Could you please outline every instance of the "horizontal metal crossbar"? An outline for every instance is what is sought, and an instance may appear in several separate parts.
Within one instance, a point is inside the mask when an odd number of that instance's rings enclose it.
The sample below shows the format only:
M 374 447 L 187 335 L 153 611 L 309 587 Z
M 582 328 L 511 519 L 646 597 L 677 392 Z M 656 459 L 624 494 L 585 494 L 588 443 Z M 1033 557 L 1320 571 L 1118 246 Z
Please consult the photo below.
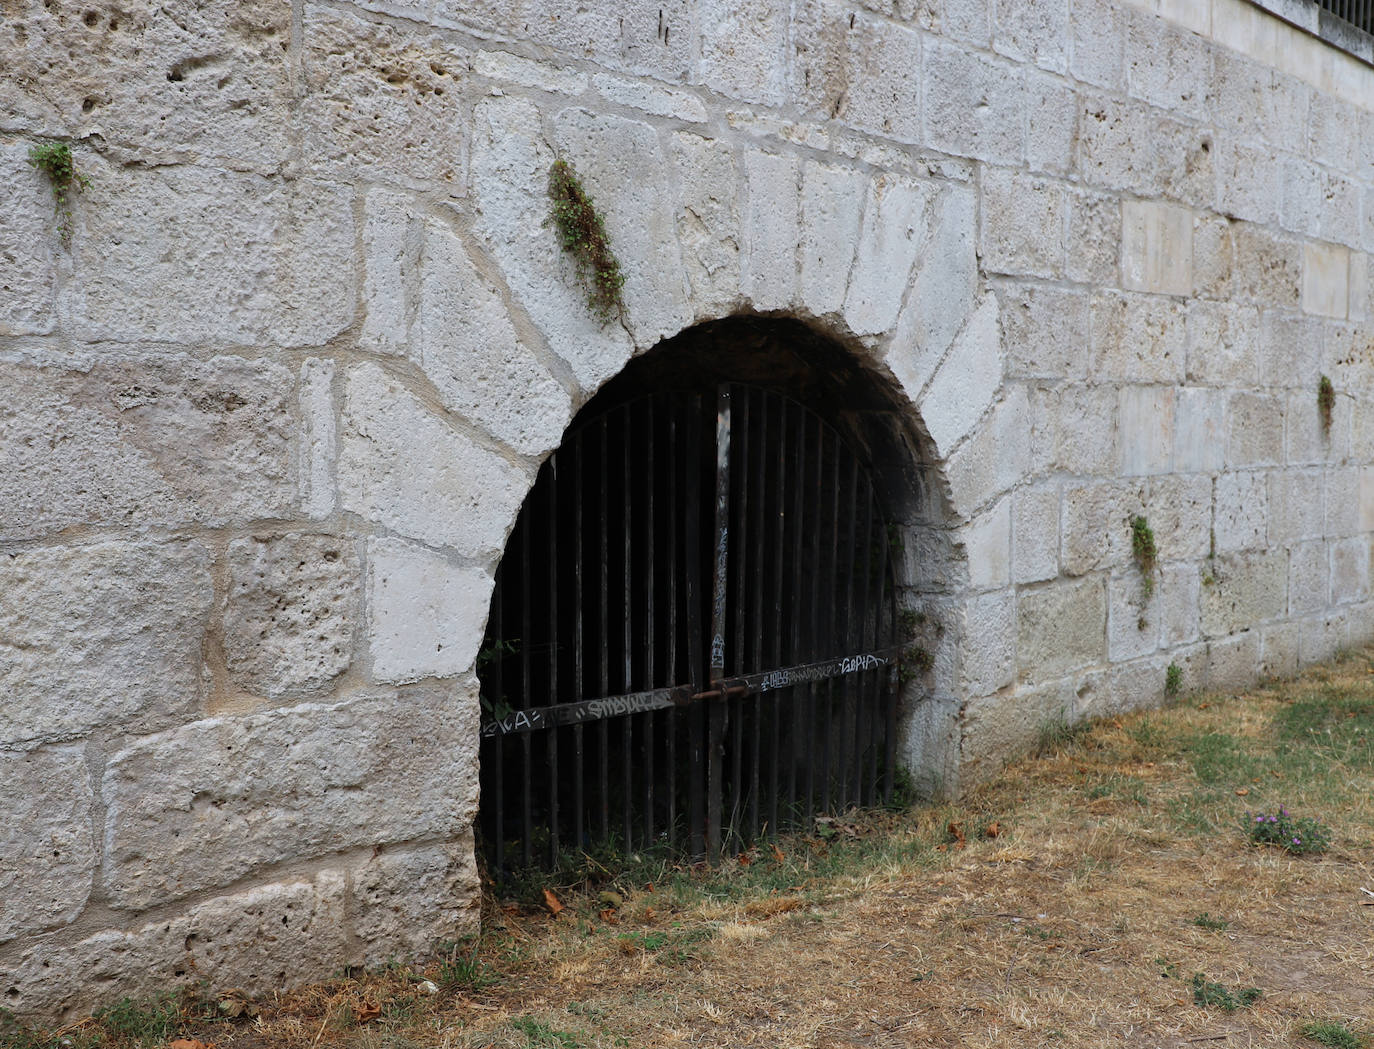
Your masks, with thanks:
M 499 719 L 488 720 L 481 725 L 481 737 L 488 738 L 580 724 L 687 705 L 711 693 L 694 693 L 690 687 L 683 685 L 514 711 Z M 724 679 L 717 683 L 718 690 L 729 689 L 732 695 L 758 694 L 799 684 L 821 681 L 876 669 L 892 664 L 897 660 L 900 650 L 894 647 L 843 656 L 811 663 Z

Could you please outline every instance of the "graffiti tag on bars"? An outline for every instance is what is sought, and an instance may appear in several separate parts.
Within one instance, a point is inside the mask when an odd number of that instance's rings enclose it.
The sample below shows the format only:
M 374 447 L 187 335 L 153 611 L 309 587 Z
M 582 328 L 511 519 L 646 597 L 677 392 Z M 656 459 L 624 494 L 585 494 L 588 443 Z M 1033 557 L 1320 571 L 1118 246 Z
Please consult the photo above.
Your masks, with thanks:
M 760 692 L 860 672 L 885 665 L 889 660 L 873 654 L 863 654 L 822 663 L 776 671 L 765 676 L 759 686 Z

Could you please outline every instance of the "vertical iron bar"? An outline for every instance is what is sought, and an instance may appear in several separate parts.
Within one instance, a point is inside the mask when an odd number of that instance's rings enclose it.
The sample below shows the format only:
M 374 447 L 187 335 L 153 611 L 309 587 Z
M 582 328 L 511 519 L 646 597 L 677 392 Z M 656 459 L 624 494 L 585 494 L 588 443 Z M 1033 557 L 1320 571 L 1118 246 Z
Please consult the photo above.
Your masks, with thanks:
M 822 602 L 827 609 L 825 632 L 824 655 L 831 656 L 842 654 L 839 649 L 837 615 L 839 572 L 840 491 L 839 462 L 840 449 L 838 435 L 823 425 L 822 440 L 828 435 L 832 449 L 829 490 L 831 506 L 829 529 L 829 563 L 822 577 Z M 836 714 L 835 692 L 843 683 L 831 678 L 824 686 L 824 714 L 819 726 L 822 739 L 822 790 L 824 811 L 832 812 L 833 790 L 832 756 L 838 761 L 844 743 L 843 738 L 834 741 Z M 828 487 L 821 482 L 818 494 L 824 494 Z M 839 717 L 841 733 L 843 729 L 842 706 Z M 824 469 L 817 476 L 824 477 Z
M 728 579 L 731 398 L 729 387 L 722 384 L 718 389 L 715 441 L 716 480 L 714 563 L 712 600 L 710 678 L 713 684 L 724 679 L 726 660 L 725 641 Z M 728 704 L 722 697 L 708 702 L 709 757 L 707 787 L 707 844 L 708 856 L 713 860 L 720 855 L 723 808 L 722 792 L 725 722 Z
M 584 581 L 585 548 L 583 495 L 585 484 L 582 431 L 578 431 L 572 438 L 573 465 L 574 531 L 572 555 L 574 568 L 573 699 L 579 701 L 585 698 L 584 655 Z M 575 847 L 581 849 L 587 847 L 585 819 L 585 769 L 583 725 L 577 724 L 572 727 L 574 751 L 574 825 Z
M 870 599 L 873 564 L 874 493 L 866 473 L 864 473 L 864 515 L 861 552 L 858 565 L 863 574 L 856 617 L 858 621 L 857 642 L 859 650 L 879 647 L 876 631 L 870 641 L 869 631 Z M 873 673 L 865 671 L 862 676 L 857 697 L 854 794 L 857 805 L 868 805 L 873 803 L 873 791 L 867 787 L 869 782 L 865 774 L 874 734 L 872 712 L 873 702 L 870 698 Z
M 821 572 L 819 566 L 822 546 L 821 503 L 823 492 L 824 451 L 823 444 L 824 433 L 819 418 L 815 420 L 816 446 L 816 464 L 815 485 L 810 504 L 816 508 L 814 522 L 810 564 L 809 633 L 809 646 L 814 652 L 813 658 L 820 658 L 819 607 L 820 594 L 819 587 Z M 807 791 L 806 817 L 809 822 L 815 814 L 815 736 L 820 727 L 817 709 L 821 703 L 815 683 L 808 685 L 807 712 L 803 723 L 808 736 L 807 745 L 806 781 Z M 822 747 L 828 747 L 828 741 L 822 741 Z
M 667 658 L 666 681 L 671 685 L 678 684 L 678 542 L 679 515 L 677 495 L 680 469 L 677 420 L 678 406 L 668 400 L 667 501 L 666 513 L 668 550 L 666 555 L 668 596 Z M 677 710 L 670 710 L 667 715 L 666 754 L 667 833 L 670 847 L 677 848 L 678 790 L 677 736 L 680 722 Z
M 848 542 L 845 570 L 844 622 L 838 625 L 836 636 L 845 638 L 845 646 L 851 651 L 861 650 L 857 642 L 862 638 L 862 631 L 856 628 L 856 620 L 861 618 L 863 610 L 854 607 L 855 587 L 854 577 L 859 549 L 857 499 L 860 466 L 852 458 L 846 445 L 837 441 L 837 473 L 848 473 L 849 502 L 845 520 Z M 856 789 L 850 796 L 851 771 L 860 764 L 857 749 L 859 745 L 857 689 L 862 686 L 862 676 L 852 679 L 841 679 L 839 686 L 843 719 L 838 767 L 839 779 L 839 805 L 842 809 L 849 804 L 861 804 L 860 792 Z M 843 456 L 845 469 L 841 472 L 839 464 Z M 841 480 L 837 475 L 837 488 Z
M 768 443 L 766 398 L 761 390 L 750 395 L 757 410 L 754 426 L 755 436 L 752 442 L 754 467 L 745 471 L 749 486 L 755 491 L 754 518 L 748 531 L 748 541 L 758 552 L 750 588 L 750 629 L 752 633 L 752 661 L 743 664 L 747 672 L 762 670 L 764 661 L 763 646 L 763 594 L 765 585 L 767 544 L 764 537 L 766 519 L 765 506 L 767 490 L 764 478 L 764 465 Z M 761 740 L 765 723 L 763 702 L 755 700 L 750 703 L 753 729 L 750 735 L 752 746 L 750 784 L 749 824 L 751 840 L 758 837 L 761 822 L 760 771 L 762 756 Z
M 792 533 L 794 541 L 792 583 L 789 593 L 789 616 L 791 620 L 791 643 L 787 661 L 793 665 L 802 662 L 801 629 L 805 611 L 801 597 L 802 592 L 805 537 L 804 520 L 806 487 L 805 480 L 807 465 L 806 414 L 798 405 L 796 409 L 797 423 L 797 449 L 795 470 L 791 472 L 794 483 L 793 500 Z M 791 687 L 789 699 L 792 716 L 788 718 L 788 755 L 789 823 L 798 816 L 798 779 L 803 777 L 798 776 L 798 749 L 799 743 L 809 751 L 809 703 L 807 713 L 802 713 L 802 697 L 808 686 L 799 684 Z
M 631 459 L 631 408 L 627 403 L 621 415 L 623 478 L 623 516 L 621 524 L 624 537 L 624 597 L 623 601 L 624 669 L 624 692 L 628 693 L 635 690 L 633 671 L 633 515 L 631 475 L 633 465 Z M 622 719 L 622 772 L 624 848 L 627 854 L 633 851 L 633 737 L 634 717 L 627 716 Z
M 749 509 L 749 453 L 750 390 L 741 386 L 738 406 L 734 406 L 731 422 L 733 432 L 738 435 L 738 452 L 732 450 L 737 468 L 734 472 L 738 507 L 730 507 L 735 516 L 733 541 L 730 545 L 730 559 L 734 584 L 731 609 L 734 628 L 734 648 L 729 662 L 736 675 L 747 673 L 746 652 L 746 614 L 749 589 L 746 583 L 747 554 L 751 537 L 747 525 Z M 743 778 L 744 732 L 744 716 L 748 701 L 742 697 L 729 701 L 729 720 L 732 732 L 730 812 L 731 816 L 732 850 L 737 851 L 736 845 L 742 836 L 742 811 L 745 799 Z
M 557 474 L 558 456 L 556 451 L 547 464 L 549 543 L 548 559 L 549 667 L 549 694 L 543 702 L 558 702 L 558 591 L 558 495 Z M 550 838 L 550 864 L 556 868 L 560 846 L 559 823 L 559 782 L 558 729 L 549 729 L 546 734 L 549 787 L 548 794 Z
M 494 852 L 495 874 L 498 879 L 504 877 L 505 859 L 505 776 L 504 761 L 508 738 L 499 735 L 488 741 L 494 764 Z M 494 711 L 500 710 L 503 704 L 503 663 L 501 650 L 497 648 L 491 655 L 491 675 L 490 696 Z M 502 571 L 498 569 L 497 584 L 494 588 L 489 635 L 498 640 L 503 639 L 502 592 L 501 582 Z
M 685 521 L 684 551 L 686 568 L 685 583 L 689 679 L 694 692 L 701 692 L 702 675 L 709 665 L 703 646 L 705 625 L 702 621 L 701 530 L 702 505 L 701 500 L 702 463 L 700 440 L 703 420 L 703 407 L 700 396 L 694 395 L 687 401 L 686 465 L 687 475 L 686 496 L 683 510 Z M 703 857 L 706 851 L 706 744 L 704 716 L 700 708 L 691 708 L 686 714 L 689 726 L 689 760 L 688 773 L 689 791 L 690 847 L 694 857 Z
M 519 645 L 521 669 L 521 685 L 520 708 L 526 708 L 531 705 L 531 664 L 530 655 L 531 623 L 530 548 L 530 527 L 520 528 L 521 538 L 521 635 Z M 532 733 L 521 733 L 524 764 L 522 853 L 524 865 L 528 867 L 532 865 L 532 833 L 533 829 L 532 810 L 533 774 Z
M 777 478 L 775 511 L 774 576 L 772 591 L 774 595 L 772 665 L 777 668 L 783 665 L 783 602 L 785 533 L 787 519 L 786 508 L 786 492 L 788 453 L 787 404 L 779 399 L 766 394 L 768 400 L 777 400 L 779 444 L 778 456 L 772 463 Z M 770 827 L 774 835 L 778 834 L 780 790 L 779 764 L 782 759 L 780 732 L 782 703 L 776 690 L 771 695 L 770 711 L 772 759 L 770 770 Z
M 644 417 L 646 505 L 645 510 L 645 571 L 644 575 L 645 593 L 645 654 L 644 681 L 646 689 L 659 686 L 655 673 L 655 576 L 657 569 L 655 543 L 657 524 L 655 517 L 655 490 L 657 483 L 655 455 L 655 418 L 653 401 L 645 401 L 643 409 Z M 643 763 L 642 774 L 644 786 L 644 847 L 652 845 L 655 832 L 654 803 L 655 757 L 657 714 L 650 711 L 643 716 Z
M 599 584 L 599 627 L 598 696 L 609 696 L 610 627 L 608 602 L 609 582 L 608 461 L 608 419 L 603 415 L 599 421 Z M 607 843 L 611 840 L 609 785 L 609 766 L 610 744 L 608 719 L 598 721 L 598 757 L 600 826 L 602 840 Z
M 900 657 L 891 665 L 885 679 L 882 700 L 884 704 L 884 759 L 882 777 L 884 803 L 890 803 L 895 770 L 896 716 L 900 680 L 899 676 Z M 879 599 L 875 606 L 880 625 L 887 624 L 882 636 L 894 639 L 899 627 L 895 607 L 896 594 L 892 587 L 892 577 L 889 563 L 891 544 L 884 535 L 881 547 L 883 554 L 881 569 Z

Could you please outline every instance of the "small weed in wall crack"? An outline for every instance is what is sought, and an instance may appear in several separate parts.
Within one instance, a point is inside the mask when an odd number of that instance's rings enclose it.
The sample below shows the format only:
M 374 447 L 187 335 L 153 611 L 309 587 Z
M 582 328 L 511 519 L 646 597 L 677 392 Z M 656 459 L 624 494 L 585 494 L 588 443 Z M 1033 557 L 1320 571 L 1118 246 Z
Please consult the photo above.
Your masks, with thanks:
M 89 187 L 89 179 L 75 170 L 70 144 L 52 141 L 35 145 L 29 150 L 28 163 L 48 177 L 50 182 L 58 218 L 57 233 L 63 244 L 69 243 L 72 232 L 72 217 L 69 195 L 74 187 Z
M 1177 696 L 1181 690 L 1183 673 L 1181 667 L 1176 663 L 1171 662 L 1167 668 L 1164 690 L 1166 696 L 1171 697 Z
M 1130 523 L 1132 534 L 1132 552 L 1134 560 L 1142 575 L 1144 595 L 1147 602 L 1152 597 L 1154 588 L 1154 574 L 1157 562 L 1157 550 L 1153 533 L 1145 517 L 1137 514 L 1131 518 Z
M 552 164 L 549 176 L 549 195 L 552 202 L 552 216 L 562 248 L 574 257 L 580 278 L 588 285 L 588 305 L 604 325 L 624 313 L 624 305 L 621 293 L 625 278 L 609 243 L 602 218 L 595 208 L 571 165 L 562 158 Z
M 1329 437 L 1332 421 L 1332 416 L 1335 403 L 1335 394 L 1333 385 L 1328 376 L 1322 375 L 1319 382 L 1318 395 L 1317 401 L 1324 435 Z

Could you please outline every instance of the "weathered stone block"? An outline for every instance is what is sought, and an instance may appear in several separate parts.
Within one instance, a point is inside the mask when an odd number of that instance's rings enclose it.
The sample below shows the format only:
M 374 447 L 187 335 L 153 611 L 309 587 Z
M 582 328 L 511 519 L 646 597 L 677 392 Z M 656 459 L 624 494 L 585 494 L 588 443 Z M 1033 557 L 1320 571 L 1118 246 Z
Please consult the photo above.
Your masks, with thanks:
M 1066 276 L 1072 281 L 1102 285 L 1115 285 L 1118 281 L 1121 235 L 1120 200 L 1114 196 L 1072 188 L 1065 193 L 1068 204 L 1068 227 L 1066 233 Z
M 1224 552 L 1263 548 L 1267 542 L 1269 514 L 1269 490 L 1266 475 L 1259 471 L 1227 471 L 1216 478 L 1215 489 L 1214 532 L 1217 550 Z
M 1151 140 L 1156 152 L 1156 195 L 1181 202 L 1197 209 L 1212 210 L 1217 207 L 1217 177 L 1211 130 L 1167 117 L 1155 117 L 1150 130 Z
M 295 498 L 291 440 L 294 376 L 279 365 L 224 356 L 201 361 L 179 355 L 146 359 L 103 358 L 100 363 L 63 369 L 10 362 L 3 367 L 5 396 L 0 403 L 0 450 L 6 467 L 0 471 L 0 538 L 32 538 L 76 525 L 173 526 L 195 523 L 217 525 L 257 518 L 287 516 Z
M 920 404 L 921 415 L 941 456 L 947 455 L 954 445 L 969 433 L 996 396 L 1002 379 L 997 299 L 989 294 L 975 310 L 932 380 Z
M 1174 450 L 1174 470 L 1185 473 L 1220 471 L 1225 461 L 1225 417 L 1226 395 L 1224 391 L 1184 387 L 1177 390 L 1175 405 Z
M 1251 307 L 1202 301 L 1191 304 L 1188 313 L 1188 340 L 1187 381 L 1198 384 L 1229 386 L 1233 388 L 1255 386 L 1258 374 L 1260 326 L 1259 311 Z
M 1163 559 L 1204 557 L 1210 552 L 1213 515 L 1211 478 L 1204 476 L 1162 476 L 1151 479 L 1145 506 L 1145 514 L 1156 539 L 1156 544 Z
M 1009 376 L 1017 378 L 1055 378 L 1082 379 L 1086 377 L 1086 364 L 1090 343 L 1089 298 L 1086 293 L 1045 287 L 1004 284 L 997 289 L 1000 301 Z
M 1130 11 L 1107 0 L 1076 0 L 1071 6 L 1069 33 L 1070 47 L 1069 70 L 1074 79 L 1108 89 L 1118 89 L 1124 86 L 1124 47 L 1126 36 L 1126 20 Z
M 413 352 L 445 405 L 523 455 L 539 455 L 557 446 L 572 413 L 569 394 L 549 373 L 517 335 L 499 291 L 475 268 L 459 238 L 445 227 L 432 221 L 426 228 L 420 270 L 420 289 Z
M 1167 473 L 1173 469 L 1173 451 L 1175 436 L 1175 390 L 1171 387 L 1126 386 L 1120 390 L 1119 425 L 1121 455 L 1119 472 L 1123 477 Z
M 1022 74 L 1020 70 L 943 41 L 932 40 L 925 55 L 926 139 L 934 149 L 991 163 L 1018 164 L 1025 154 L 1027 100 L 1022 89 Z
M 1235 240 L 1235 257 L 1234 290 L 1238 300 L 1265 306 L 1298 306 L 1302 281 L 1302 251 L 1297 241 L 1273 234 L 1261 227 L 1247 223 L 1236 223 L 1233 228 Z M 1263 165 L 1267 163 L 1264 157 L 1255 157 L 1256 164 Z
M 970 189 L 952 187 L 944 190 L 933 203 L 930 233 L 916 262 L 915 270 L 888 354 L 913 353 L 916 362 L 914 373 L 928 377 L 967 321 L 974 304 L 978 286 L 978 265 L 976 255 L 976 196 Z M 903 375 L 904 383 L 910 381 L 907 375 Z
M 1313 392 L 1317 387 L 1321 366 L 1321 352 L 1323 323 L 1312 318 L 1284 316 L 1276 311 L 1266 310 L 1262 314 L 1259 348 L 1260 384 L 1271 387 L 1285 386 Z
M 1158 600 L 1146 597 L 1143 579 L 1138 571 L 1128 569 L 1126 574 L 1114 576 L 1108 580 L 1108 609 L 1107 646 L 1108 658 L 1115 663 L 1150 654 L 1159 647 L 1162 621 Z
M 1067 3 L 1046 3 L 1026 5 L 1014 0 L 996 0 L 994 18 L 993 49 L 1019 63 L 1032 63 L 1042 68 L 1061 73 L 1068 69 L 1069 7 Z
M 457 192 L 463 185 L 468 146 L 465 90 L 472 53 L 437 34 L 425 33 L 412 23 L 404 28 L 362 18 L 350 12 L 310 5 L 304 14 L 302 62 L 306 90 L 301 104 L 305 156 L 315 169 L 416 184 L 435 183 Z
M 1229 430 L 1226 443 L 1226 460 L 1229 467 L 1276 465 L 1282 461 L 1284 425 L 1284 401 L 1278 396 L 1253 393 L 1235 393 L 1230 396 L 1227 411 Z
M 555 355 L 566 361 L 582 389 L 593 391 L 624 365 L 632 349 L 630 337 L 620 324 L 602 325 L 588 308 L 585 293 L 575 279 L 573 263 L 559 251 L 555 232 L 544 222 L 550 211 L 547 194 L 548 174 L 556 155 L 544 136 L 541 114 L 533 104 L 517 98 L 499 97 L 481 100 L 475 109 L 471 177 L 477 217 L 476 230 L 513 291 L 516 302 L 525 309 Z M 594 198 L 598 187 L 588 186 Z
M 81 340 L 151 340 L 229 346 L 303 346 L 323 344 L 352 323 L 354 303 L 354 229 L 351 191 L 330 183 L 277 179 L 184 167 L 150 168 L 87 163 L 91 184 L 81 192 L 78 229 L 71 242 L 71 274 L 57 303 L 63 324 Z
M 1052 390 L 1034 390 L 1030 398 L 1032 416 L 1030 430 L 1033 469 L 1037 473 L 1060 471 L 1081 475 L 1113 475 L 1119 467 L 1119 437 L 1117 424 L 1118 394 L 1109 386 L 1065 386 Z
M 1124 382 L 1176 382 L 1183 379 L 1186 359 L 1186 314 L 1175 300 L 1154 296 L 1099 293 L 1093 295 L 1091 306 L 1092 341 L 1092 373 L 1100 379 Z
M 365 268 L 363 287 L 364 315 L 358 343 L 371 352 L 398 355 L 406 353 L 415 306 L 413 288 L 420 271 L 420 256 L 423 239 L 422 211 L 419 202 L 412 196 L 375 188 L 366 195 L 362 242 Z
M 708 0 L 697 17 L 702 34 L 700 76 L 712 89 L 747 102 L 777 105 L 784 101 L 786 89 L 786 41 L 791 8 L 778 0 L 750 0 L 746 4 Z
M 1065 722 L 1072 718 L 1072 692 L 1055 684 L 1044 689 L 1023 690 L 972 699 L 965 707 L 961 723 L 960 758 L 960 785 L 967 788 L 996 775 L 1011 760 L 1023 754 L 1032 747 L 1045 727 Z
M 838 311 L 843 304 L 859 231 L 868 181 L 863 172 L 811 162 L 805 165 L 802 176 L 801 210 L 807 219 L 801 231 L 800 260 L 801 300 L 809 311 L 817 316 Z
M 13 550 L 0 563 L 0 695 L 5 696 L 5 717 L 0 723 L 0 743 L 13 744 L 76 736 L 102 725 L 115 724 L 124 732 L 159 727 L 196 709 L 202 693 L 200 667 L 202 634 L 213 597 L 209 552 L 198 542 L 142 543 L 106 541 L 87 546 Z
M 1339 605 L 1368 600 L 1370 596 L 1370 537 L 1361 535 L 1337 540 L 1330 544 L 1330 591 L 1332 603 Z
M 1042 74 L 1027 72 L 1025 88 L 1027 96 L 1027 131 L 1026 150 L 1027 164 L 1031 170 L 1061 175 L 1068 175 L 1073 167 L 1078 110 L 1077 96 L 1057 78 Z
M 961 653 L 961 693 L 971 696 L 989 695 L 1012 683 L 1016 666 L 1016 595 L 1010 589 L 972 597 L 967 603 Z
M 587 88 L 591 80 L 585 73 L 545 61 L 537 61 L 499 50 L 480 50 L 474 55 L 471 62 L 472 73 L 493 82 L 499 88 L 513 84 L 538 90 L 571 96 L 581 95 Z M 626 83 L 607 77 L 597 79 L 618 83 Z
M 1160 642 L 1163 647 L 1169 648 L 1196 640 L 1199 635 L 1199 610 L 1201 579 L 1196 566 L 1189 563 L 1164 564 L 1160 569 L 1157 582 L 1158 596 L 1155 603 L 1160 619 Z
M 1206 685 L 1210 690 L 1236 690 L 1244 688 L 1252 684 L 1261 666 L 1260 649 L 1261 638 L 1259 630 L 1251 630 L 1244 633 L 1218 641 L 1210 641 L 1207 646 L 1206 671 Z
M 27 152 L 20 144 L 0 143 L 0 212 L 7 216 L 0 228 L 0 335 L 47 334 L 54 324 L 53 301 L 55 282 L 54 248 L 57 238 L 54 231 L 59 219 L 55 216 L 51 193 L 42 176 L 27 161 Z M 5 29 L 0 26 L 0 40 Z M 0 86 L 0 99 L 5 97 Z M 0 73 L 1 86 L 5 75 Z
M 896 322 L 917 256 L 927 241 L 935 195 L 928 184 L 880 175 L 870 181 L 843 309 L 845 322 L 853 333 L 861 335 L 878 334 L 890 330 Z
M 1324 533 L 1324 479 L 1321 469 L 1273 470 L 1269 476 L 1269 541 L 1274 544 L 1288 543 L 1295 540 L 1321 538 Z
M 1290 616 L 1295 616 L 1320 612 L 1330 604 L 1330 560 L 1327 543 L 1322 539 L 1316 540 L 1295 543 L 1289 546 L 1289 579 L 1288 612 Z
M 698 318 L 719 316 L 733 311 L 740 293 L 740 222 L 737 196 L 738 176 L 734 154 L 728 146 L 696 135 L 680 132 L 671 138 L 671 154 L 678 182 L 682 187 L 682 200 L 677 213 L 678 236 Z M 861 201 L 852 202 L 857 228 L 857 214 Z
M 480 570 L 455 566 L 431 550 L 397 539 L 376 539 L 368 547 L 368 593 L 369 633 L 374 679 L 391 682 L 407 682 L 429 677 L 450 677 L 468 669 L 477 655 L 493 583 L 491 576 Z
M 1234 243 L 1230 219 L 1199 214 L 1195 219 L 1193 233 L 1193 295 L 1213 299 L 1225 300 L 1230 297 L 1235 261 Z
M 1334 244 L 1306 243 L 1303 248 L 1302 288 L 1301 303 L 1304 312 L 1344 320 L 1347 315 L 1349 292 L 1350 252 L 1346 247 Z
M 280 536 L 257 536 L 231 541 L 228 547 L 228 591 L 223 640 L 226 667 L 239 690 L 274 699 L 306 696 L 326 688 L 352 661 L 359 616 L 359 560 L 351 542 L 335 537 L 292 533 Z
M 1265 621 L 1280 618 L 1286 614 L 1287 596 L 1288 557 L 1284 550 L 1269 552 L 1220 555 L 1211 562 L 1213 584 L 1203 586 L 1201 593 L 1200 620 L 1203 636 L 1215 638 L 1252 628 Z
M 908 143 L 921 142 L 922 36 L 915 30 L 885 19 L 850 14 L 849 19 L 846 95 L 836 115 L 847 124 L 862 131 Z
M 25 753 L 0 751 L 0 857 L 0 943 L 53 926 L 69 924 L 82 912 L 92 889 L 96 860 L 92 807 L 93 797 L 84 746 L 39 748 Z
M 510 463 L 459 433 L 374 364 L 357 365 L 346 375 L 339 447 L 340 507 L 407 536 L 451 548 L 468 557 L 491 558 L 498 556 L 530 483 L 527 477 Z
M 758 309 L 779 309 L 790 305 L 795 298 L 797 282 L 797 251 L 799 240 L 800 163 L 795 157 L 752 152 L 745 155 L 744 164 L 748 193 L 744 215 L 741 291 Z
M 990 272 L 1060 278 L 1065 267 L 1064 233 L 1066 199 L 1064 189 L 1058 182 L 999 169 L 985 168 L 982 181 L 982 207 L 981 254 L 985 268 Z
M 1280 623 L 1264 627 L 1261 631 L 1261 674 L 1271 678 L 1286 678 L 1298 673 L 1301 630 L 1296 623 Z
M 1301 633 L 1299 656 L 1301 666 L 1328 660 L 1347 645 L 1349 637 L 1349 624 L 1343 611 L 1312 617 L 1300 621 Z
M 362 964 L 378 967 L 394 959 L 414 959 L 433 951 L 442 941 L 453 941 L 478 930 L 481 889 L 470 831 L 454 843 L 400 851 L 383 850 L 352 871 L 350 901 L 355 935 L 364 946 Z
M 1106 656 L 1107 608 L 1105 579 L 1096 577 L 1072 582 L 1057 582 L 1020 593 L 1017 612 L 1017 656 L 1018 676 L 1021 681 L 1051 680 L 1075 670 L 1102 662 Z
M 1058 560 L 1060 541 L 1060 493 L 1056 483 L 1034 487 L 1022 487 L 1013 492 L 1011 517 L 1012 547 L 1011 579 L 1019 584 L 1051 579 L 1059 574 Z
M 1011 535 L 1011 496 L 1005 496 L 962 529 L 963 543 L 969 569 L 969 583 L 976 591 L 1004 587 L 1008 584 L 1010 575 Z
M 1131 517 L 1144 512 L 1144 493 L 1141 485 L 1112 481 L 1094 481 L 1065 485 L 1061 522 L 1062 536 L 1061 567 L 1067 575 L 1074 576 L 1127 562 L 1131 549 Z
M 1166 111 L 1197 119 L 1204 119 L 1208 116 L 1206 105 L 1207 83 L 1211 67 L 1211 47 L 1197 35 L 1171 27 L 1149 12 L 1130 11 L 1124 59 L 1127 91 L 1132 96 Z
M 8 56 L 0 75 L 0 130 L 22 131 L 78 141 L 96 136 L 117 157 L 150 165 L 203 161 L 272 173 L 287 160 L 291 111 L 289 40 L 290 10 L 261 0 L 177 0 L 165 4 L 148 2 L 118 3 L 102 0 L 85 5 L 11 4 L 0 27 L 0 52 Z
M 692 123 L 701 123 L 707 120 L 707 108 L 698 96 L 689 92 L 639 80 L 631 80 L 599 74 L 592 78 L 592 85 L 602 97 L 613 104 L 638 109 L 650 115 L 661 116 Z M 552 70 L 552 74 L 561 78 L 570 76 L 562 70 Z M 566 93 L 577 94 L 580 89 L 571 89 Z
M 109 759 L 101 793 L 107 805 L 104 885 L 113 907 L 139 909 L 233 882 L 267 866 L 355 847 L 466 834 L 476 801 L 477 704 L 473 682 L 437 690 L 409 691 L 359 698 L 332 705 L 309 704 L 242 717 L 208 719 L 138 740 Z
M 1023 387 L 1008 387 L 1003 398 L 994 405 L 987 419 L 950 458 L 947 470 L 952 509 L 956 517 L 965 518 L 996 496 L 1006 492 L 1026 476 L 1030 466 L 1031 438 L 1031 421 L 1027 395 Z
M 1145 107 L 1103 96 L 1086 95 L 1081 99 L 1078 120 L 1078 144 L 1077 167 L 1084 180 L 1091 185 L 1114 190 L 1125 190 L 1147 196 L 1156 193 L 1158 159 L 1153 142 L 1154 135 L 1149 110 Z
M 332 360 L 309 358 L 302 363 L 300 377 L 300 431 L 297 436 L 297 488 L 302 508 L 309 517 L 321 518 L 333 513 L 336 499 L 334 473 L 337 456 L 337 439 L 333 392 L 335 366 Z
M 1122 204 L 1121 268 L 1124 288 L 1173 295 L 1188 295 L 1193 288 L 1193 213 L 1190 209 L 1167 203 L 1125 200 Z

